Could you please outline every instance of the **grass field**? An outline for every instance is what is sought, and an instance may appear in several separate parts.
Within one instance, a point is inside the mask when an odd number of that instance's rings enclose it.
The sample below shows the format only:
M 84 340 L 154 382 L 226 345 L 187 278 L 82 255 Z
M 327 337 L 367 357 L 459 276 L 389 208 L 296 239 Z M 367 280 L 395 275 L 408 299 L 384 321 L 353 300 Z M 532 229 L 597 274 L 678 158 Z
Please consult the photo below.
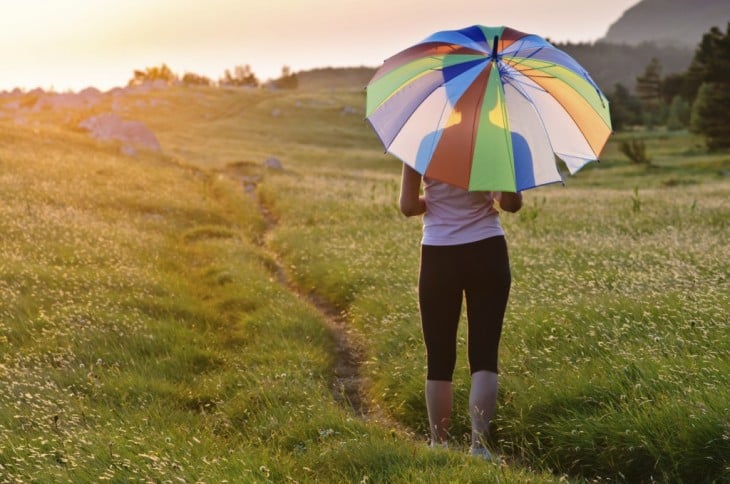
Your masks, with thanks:
M 110 105 L 70 114 L 46 110 L 28 114 L 25 125 L 0 118 L 0 482 L 178 481 L 183 482 L 489 482 L 625 481 L 718 482 L 730 480 L 730 341 L 728 327 L 730 308 L 730 153 L 707 154 L 700 140 L 685 133 L 646 132 L 615 135 L 599 164 L 591 164 L 565 184 L 526 192 L 523 211 L 504 216 L 514 280 L 501 349 L 500 399 L 493 444 L 505 460 L 499 467 L 466 456 L 468 372 L 462 350 L 456 370 L 456 411 L 450 451 L 427 450 L 423 381 L 426 369 L 415 296 L 421 221 L 404 218 L 396 209 L 400 163 L 385 155 L 363 119 L 363 91 L 292 92 L 172 88 L 126 96 L 121 116 L 144 121 L 158 136 L 164 152 L 124 156 L 117 145 L 93 141 L 74 123 Z M 357 360 L 365 408 L 380 410 L 364 417 L 341 402 L 337 337 L 321 307 L 341 313 L 350 343 L 362 350 Z M 618 140 L 630 136 L 643 136 L 653 163 L 633 166 L 618 152 Z M 262 162 L 272 156 L 282 161 L 283 170 L 265 169 Z

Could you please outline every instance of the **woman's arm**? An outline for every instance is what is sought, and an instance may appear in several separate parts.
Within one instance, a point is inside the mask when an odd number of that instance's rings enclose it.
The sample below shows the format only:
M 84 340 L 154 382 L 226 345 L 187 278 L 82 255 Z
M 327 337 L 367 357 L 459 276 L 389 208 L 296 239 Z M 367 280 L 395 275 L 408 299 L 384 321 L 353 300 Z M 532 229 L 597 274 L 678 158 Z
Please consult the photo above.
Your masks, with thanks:
M 500 206 L 503 210 L 513 213 L 515 213 L 521 209 L 522 205 L 522 194 L 519 192 L 500 192 L 498 198 Z
M 400 210 L 407 217 L 419 215 L 425 213 L 426 209 L 424 198 L 420 195 L 421 175 L 411 167 L 404 163 L 403 166 L 400 199 Z

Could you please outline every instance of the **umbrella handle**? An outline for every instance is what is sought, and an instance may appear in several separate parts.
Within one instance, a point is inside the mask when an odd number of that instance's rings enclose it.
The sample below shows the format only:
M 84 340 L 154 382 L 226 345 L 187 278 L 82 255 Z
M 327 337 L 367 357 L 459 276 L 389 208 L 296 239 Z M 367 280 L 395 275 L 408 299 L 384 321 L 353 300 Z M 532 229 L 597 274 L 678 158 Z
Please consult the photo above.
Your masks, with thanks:
M 497 55 L 497 49 L 499 38 L 499 36 L 495 35 L 493 39 L 493 47 L 491 55 L 491 60 L 496 62 L 498 60 Z

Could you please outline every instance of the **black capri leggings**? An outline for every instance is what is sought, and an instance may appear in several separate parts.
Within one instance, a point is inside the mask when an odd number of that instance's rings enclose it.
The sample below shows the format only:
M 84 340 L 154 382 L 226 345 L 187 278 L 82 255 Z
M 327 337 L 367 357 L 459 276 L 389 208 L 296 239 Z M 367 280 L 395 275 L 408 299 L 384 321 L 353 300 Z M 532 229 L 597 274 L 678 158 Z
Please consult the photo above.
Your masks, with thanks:
M 511 276 L 506 241 L 502 235 L 471 243 L 452 246 L 422 246 L 419 280 L 419 301 L 424 339 L 427 352 L 428 380 L 452 381 L 456 360 L 456 340 L 462 302 L 465 293 L 468 325 L 468 356 L 471 374 L 483 370 L 498 373 L 498 348 L 511 282 Z

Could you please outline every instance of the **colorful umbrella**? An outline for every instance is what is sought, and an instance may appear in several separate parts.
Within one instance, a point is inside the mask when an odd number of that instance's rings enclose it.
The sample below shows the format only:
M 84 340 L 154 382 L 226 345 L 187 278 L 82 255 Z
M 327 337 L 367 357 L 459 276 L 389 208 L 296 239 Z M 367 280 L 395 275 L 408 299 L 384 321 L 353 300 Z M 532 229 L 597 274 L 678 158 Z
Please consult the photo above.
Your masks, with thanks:
M 459 30 L 439 32 L 386 60 L 367 86 L 366 116 L 385 148 L 424 176 L 473 191 L 520 191 L 546 184 L 562 181 L 556 162 L 556 156 L 564 162 L 572 175 L 589 161 L 597 160 L 612 131 L 607 100 L 590 76 L 574 59 L 539 36 L 524 33 L 505 27 L 486 27 L 477 25 Z

